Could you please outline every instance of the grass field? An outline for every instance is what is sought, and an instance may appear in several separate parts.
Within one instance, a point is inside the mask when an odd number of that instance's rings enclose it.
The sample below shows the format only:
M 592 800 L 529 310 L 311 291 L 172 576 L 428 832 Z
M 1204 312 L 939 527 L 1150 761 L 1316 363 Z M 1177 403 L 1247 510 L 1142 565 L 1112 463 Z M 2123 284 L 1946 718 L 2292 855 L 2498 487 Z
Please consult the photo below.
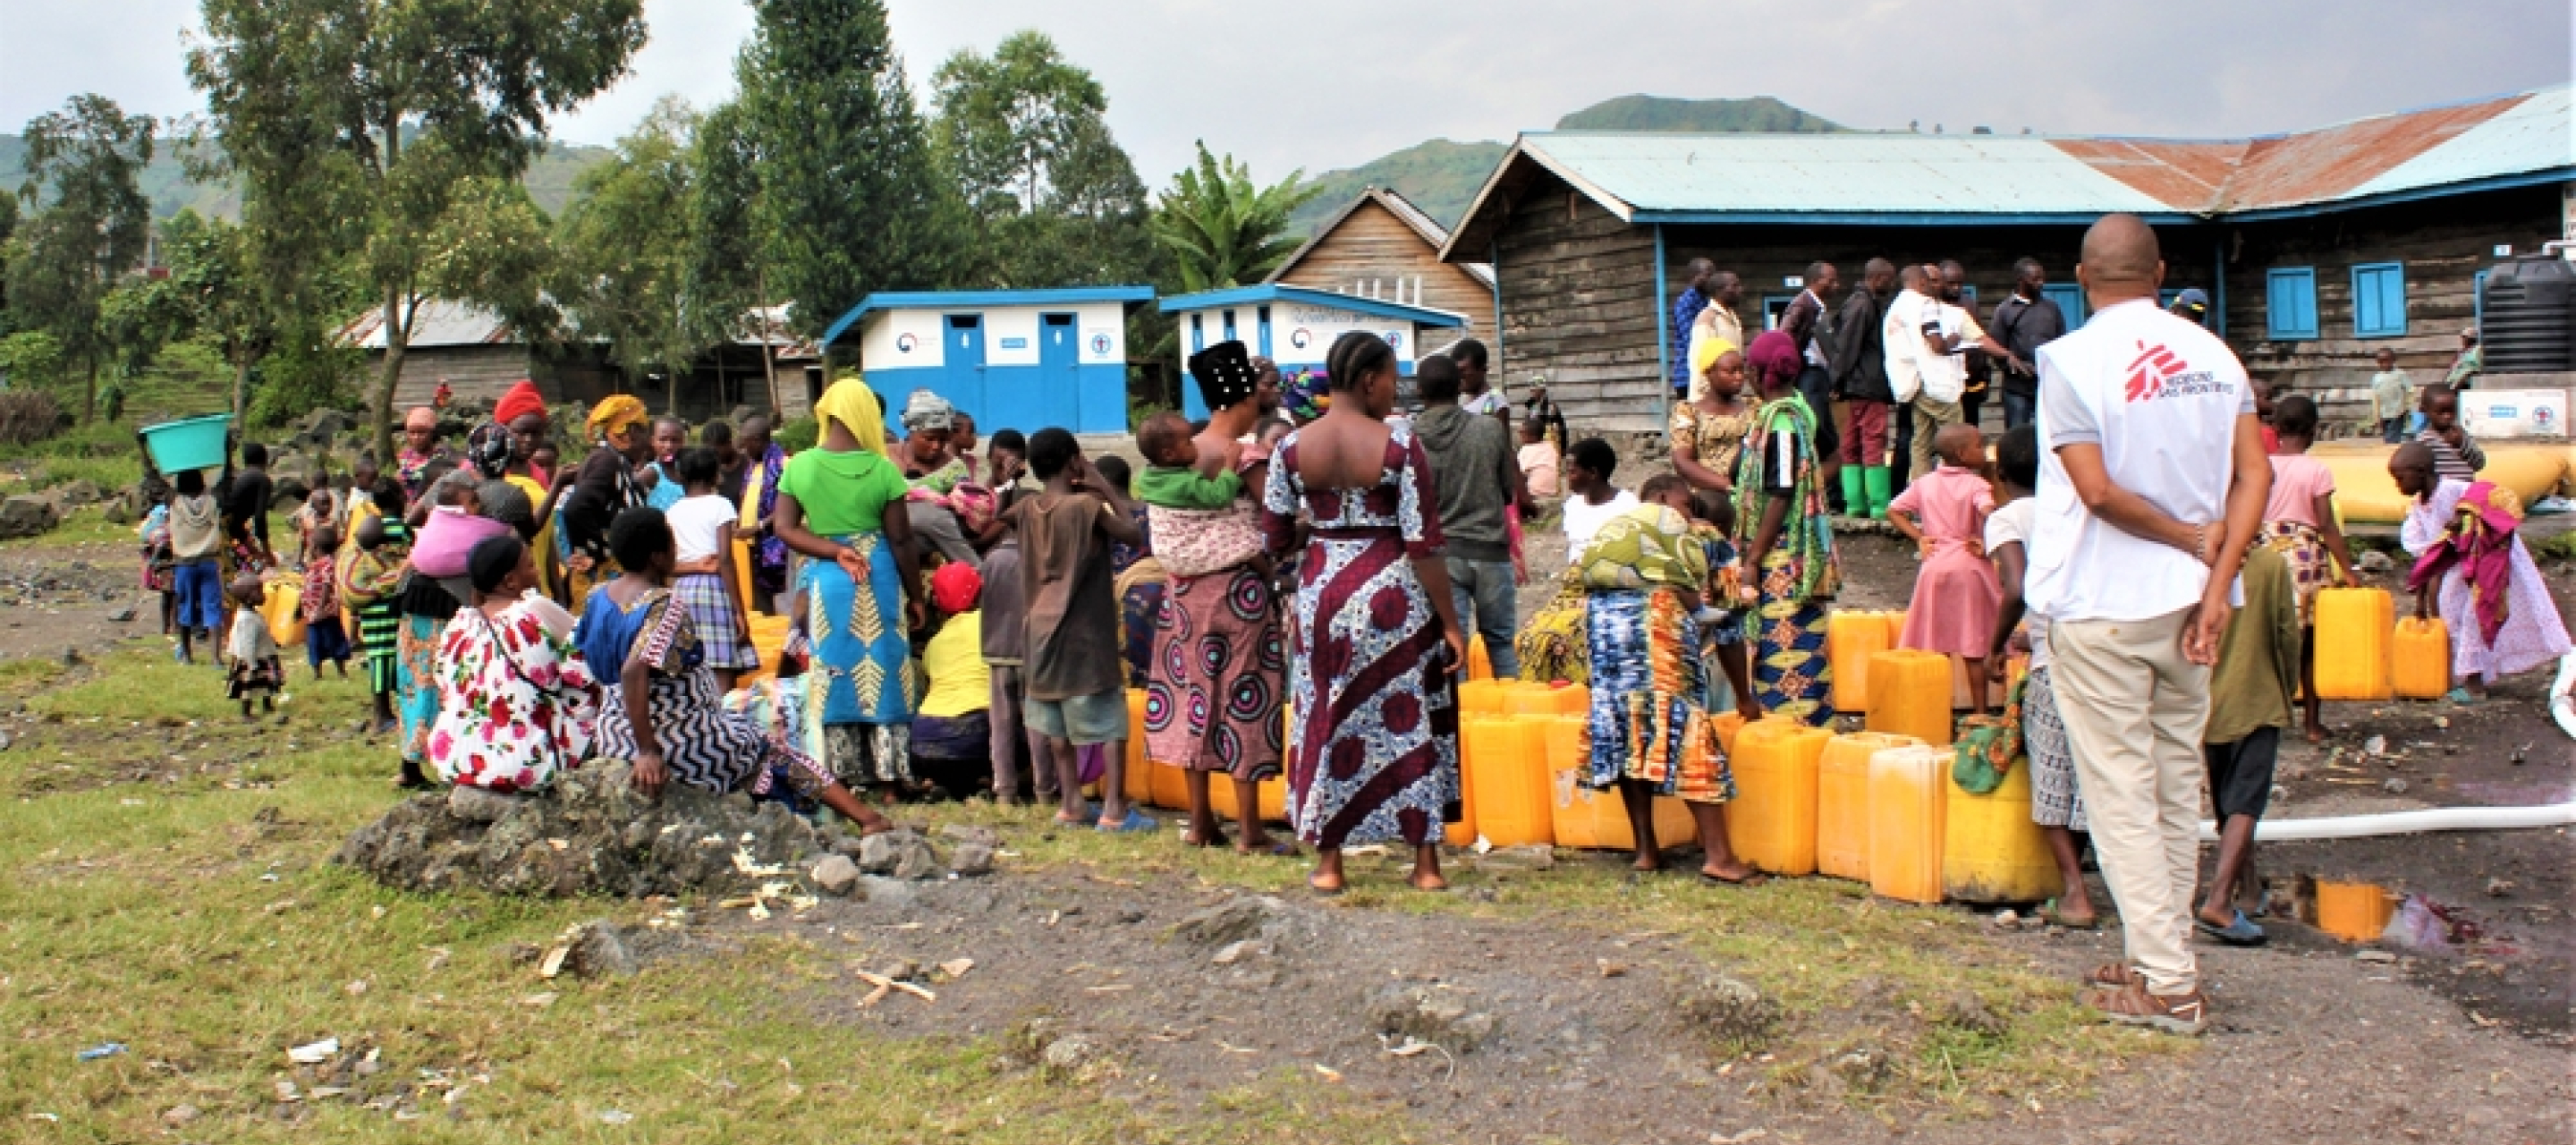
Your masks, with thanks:
M 511 952 L 603 914 L 633 924 L 671 905 L 396 893 L 326 862 L 342 837 L 390 804 L 391 747 L 355 741 L 364 698 L 357 682 L 292 683 L 285 727 L 244 724 L 211 668 L 176 666 L 157 640 L 136 640 L 87 668 L 26 659 L 0 666 L 0 704 L 23 706 L 15 744 L 0 759 L 0 1019 L 0 1123 L 51 1141 L 156 1137 L 185 1117 L 189 1139 L 383 1141 L 641 1140 L 715 1142 L 749 1131 L 782 1140 L 1204 1142 L 1268 1140 L 1291 1124 L 1303 1139 L 1396 1143 L 1421 1135 L 1401 1114 L 1285 1078 L 1211 1096 L 1201 1120 L 1153 1119 L 1080 1087 L 992 1068 L 997 1045 L 977 1039 L 900 1040 L 821 1024 L 787 997 L 836 978 L 838 962 L 792 927 L 720 931 L 719 948 L 663 962 L 630 979 L 542 981 Z M 1967 1114 L 2022 1095 L 2075 1093 L 2095 1071 L 2171 1045 L 2083 1024 L 2059 985 L 1994 958 L 1967 914 L 1883 905 L 1848 884 L 1793 880 L 1750 895 L 1715 896 L 1675 878 L 1640 889 L 1609 864 L 1581 863 L 1510 879 L 1459 871 L 1457 896 L 1393 895 L 1361 883 L 1344 905 L 1686 934 L 1694 951 L 1747 977 L 1823 1038 L 1864 990 L 1887 1006 L 1928 1006 L 1968 988 L 2011 1022 L 1999 1035 L 1936 1033 L 1902 1049 L 1888 1108 Z M 1167 838 L 1014 831 L 1015 870 L 1185 871 L 1210 884 L 1289 890 L 1302 866 L 1179 849 Z M 328 1036 L 377 1055 L 371 1100 L 280 1100 L 287 1048 Z M 1021 814 L 976 803 L 915 810 L 908 818 L 1026 826 Z M 113 1041 L 126 1051 L 86 1062 L 77 1051 Z

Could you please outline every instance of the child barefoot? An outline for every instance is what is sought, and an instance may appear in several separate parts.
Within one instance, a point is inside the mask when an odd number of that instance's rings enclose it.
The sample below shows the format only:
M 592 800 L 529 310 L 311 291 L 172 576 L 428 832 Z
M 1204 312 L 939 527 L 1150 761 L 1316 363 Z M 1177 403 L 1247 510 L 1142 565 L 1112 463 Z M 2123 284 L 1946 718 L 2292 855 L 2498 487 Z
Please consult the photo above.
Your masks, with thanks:
M 275 712 L 275 694 L 284 684 L 279 651 L 259 610 L 265 596 L 265 586 L 255 577 L 243 577 L 230 586 L 229 591 L 235 610 L 226 651 L 228 662 L 228 698 L 241 702 L 244 721 L 253 721 L 252 700 L 255 695 L 260 701 L 262 714 Z
M 1986 658 L 1988 680 L 2000 684 L 2006 675 L 2007 653 L 2016 628 L 2027 618 L 2026 640 L 2030 655 L 2028 682 L 2023 701 L 2024 741 L 2031 768 L 2031 815 L 2046 839 L 2064 888 L 2049 915 L 2064 928 L 2089 930 L 2098 926 L 2098 916 L 2086 889 L 2074 835 L 2087 827 L 2070 742 L 2054 702 L 2046 616 L 2025 611 L 2023 592 L 2027 558 L 2026 540 L 2033 528 L 2037 502 L 2032 495 L 2040 465 L 2036 431 L 2027 424 L 2004 433 L 1997 446 L 1998 485 L 2007 500 L 1987 517 L 1984 546 L 1998 569 L 2001 602 Z
M 397 639 L 401 625 L 401 602 L 398 590 L 408 566 L 408 531 L 402 520 L 403 506 L 398 491 L 387 486 L 376 491 L 377 498 L 391 497 L 389 512 L 360 519 L 355 529 L 354 546 L 339 570 L 341 592 L 357 619 L 360 648 L 367 669 L 372 703 L 369 734 L 386 734 L 399 726 L 392 704 L 398 685 Z M 403 779 L 407 786 L 426 786 L 426 779 L 407 766 Z
M 2302 642 L 2301 679 L 2306 690 L 2304 734 L 2309 743 L 2321 742 L 2326 734 L 2314 677 L 2313 629 L 2317 591 L 2331 584 L 2359 587 L 2352 556 L 2335 518 L 2333 508 L 2334 479 L 2328 467 L 2305 454 L 2314 439 L 2319 416 L 2312 399 L 2292 393 L 2275 402 L 2274 425 L 2280 444 L 2269 459 L 2274 477 L 2260 538 L 2284 557 L 2290 570 L 2301 625 L 2308 631 Z
M 1933 445 L 1942 462 L 1934 472 L 1917 478 L 1890 505 L 1889 520 L 1901 534 L 1918 543 L 1924 560 L 1898 647 L 1935 651 L 1965 659 L 1974 711 L 1987 711 L 1987 661 L 2000 593 L 1996 572 L 1984 557 L 1984 524 L 1995 506 L 1991 489 L 1982 473 L 1982 437 L 1977 429 L 1962 424 L 1942 428 Z

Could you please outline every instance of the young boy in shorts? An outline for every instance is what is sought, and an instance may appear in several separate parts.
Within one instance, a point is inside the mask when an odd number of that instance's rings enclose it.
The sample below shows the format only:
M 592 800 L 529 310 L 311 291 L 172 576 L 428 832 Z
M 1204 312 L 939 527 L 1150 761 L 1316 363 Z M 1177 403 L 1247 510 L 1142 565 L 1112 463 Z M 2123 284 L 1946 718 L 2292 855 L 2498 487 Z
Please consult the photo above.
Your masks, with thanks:
M 1028 463 L 1043 490 L 1019 500 L 1009 512 L 1020 542 L 1025 611 L 1024 675 L 1026 722 L 1031 733 L 1045 737 L 1049 758 L 1038 765 L 1055 769 L 1060 803 L 1056 821 L 1070 825 L 1087 820 L 1077 748 L 1100 744 L 1106 767 L 1100 781 L 1103 803 L 1095 826 L 1103 832 L 1150 832 L 1157 823 L 1126 805 L 1123 778 L 1127 724 L 1122 616 L 1110 556 L 1111 542 L 1142 543 L 1132 506 L 1089 464 L 1069 431 L 1050 427 L 1028 437 Z

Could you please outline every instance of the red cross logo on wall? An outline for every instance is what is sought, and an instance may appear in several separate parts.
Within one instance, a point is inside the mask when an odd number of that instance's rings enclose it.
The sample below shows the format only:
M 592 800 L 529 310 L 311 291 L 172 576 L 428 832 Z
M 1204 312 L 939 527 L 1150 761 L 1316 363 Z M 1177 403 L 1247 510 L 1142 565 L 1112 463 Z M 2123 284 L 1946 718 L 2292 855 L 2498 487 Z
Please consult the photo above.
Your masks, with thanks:
M 2141 341 L 2138 345 L 2141 353 L 2131 363 L 2125 387 L 2126 401 L 2133 402 L 2150 399 L 2158 396 L 2165 382 L 2185 369 L 2185 364 L 2162 344 L 2150 347 Z

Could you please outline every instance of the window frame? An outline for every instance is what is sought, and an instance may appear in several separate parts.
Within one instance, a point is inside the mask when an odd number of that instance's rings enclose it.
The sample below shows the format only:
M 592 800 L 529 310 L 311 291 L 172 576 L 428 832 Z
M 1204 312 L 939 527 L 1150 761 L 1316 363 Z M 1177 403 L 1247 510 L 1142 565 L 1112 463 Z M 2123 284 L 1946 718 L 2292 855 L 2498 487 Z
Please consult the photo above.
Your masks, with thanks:
M 2321 339 L 2321 321 L 2317 311 L 2315 267 L 2274 267 L 2267 270 L 2266 315 L 2267 338 L 2271 341 L 2313 341 Z M 2304 287 L 2307 304 L 2306 326 L 2302 327 L 2284 325 L 2278 295 L 2284 283 L 2296 282 Z
M 2352 296 L 2352 320 L 2355 337 L 2361 339 L 2393 338 L 2406 336 L 2409 324 L 2406 302 L 2405 264 L 2400 260 L 2354 264 L 2349 273 Z M 2382 273 L 2395 274 L 2397 286 L 2398 304 L 2392 326 L 2382 314 L 2380 324 L 2368 327 L 2363 324 L 2364 277 Z

